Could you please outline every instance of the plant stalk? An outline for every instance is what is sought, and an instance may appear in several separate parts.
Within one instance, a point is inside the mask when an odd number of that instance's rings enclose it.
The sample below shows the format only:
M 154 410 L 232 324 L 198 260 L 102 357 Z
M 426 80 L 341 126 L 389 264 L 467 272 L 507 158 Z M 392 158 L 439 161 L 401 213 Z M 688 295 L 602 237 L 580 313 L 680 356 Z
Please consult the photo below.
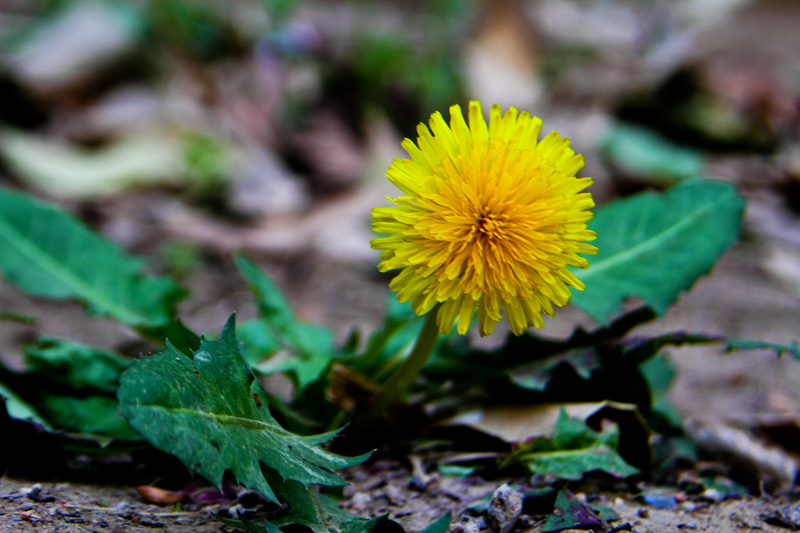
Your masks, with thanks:
M 374 400 L 371 410 L 371 416 L 376 417 L 383 413 L 404 393 L 411 387 L 424 367 L 431 355 L 438 339 L 439 333 L 436 319 L 439 307 L 437 306 L 427 314 L 425 322 L 411 353 L 395 371 L 388 380 L 381 388 Z

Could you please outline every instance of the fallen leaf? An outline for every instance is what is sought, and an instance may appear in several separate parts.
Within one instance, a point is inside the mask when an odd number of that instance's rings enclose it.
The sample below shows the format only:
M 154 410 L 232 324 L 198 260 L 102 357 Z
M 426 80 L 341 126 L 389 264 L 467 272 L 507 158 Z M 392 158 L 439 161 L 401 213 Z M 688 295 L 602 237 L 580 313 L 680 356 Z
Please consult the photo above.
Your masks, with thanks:
M 0 154 L 18 178 L 50 194 L 64 198 L 85 199 L 101 198 L 135 187 L 153 184 L 180 184 L 185 168 L 179 139 L 165 133 L 151 132 L 121 139 L 106 147 L 95 150 L 87 150 L 58 141 L 46 139 L 18 131 L 8 129 L 0 131 Z
M 145 501 L 160 505 L 172 505 L 180 502 L 184 500 L 186 496 L 181 492 L 174 492 L 152 486 L 140 486 L 135 488 Z

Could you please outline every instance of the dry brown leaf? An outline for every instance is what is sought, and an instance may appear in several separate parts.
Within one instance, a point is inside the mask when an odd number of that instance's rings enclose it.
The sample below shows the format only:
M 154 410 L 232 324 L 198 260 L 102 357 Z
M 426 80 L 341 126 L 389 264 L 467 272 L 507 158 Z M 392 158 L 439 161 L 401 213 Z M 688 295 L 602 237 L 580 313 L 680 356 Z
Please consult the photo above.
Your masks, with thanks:
M 184 500 L 185 496 L 183 493 L 170 491 L 152 486 L 139 486 L 136 489 L 143 499 L 148 502 L 160 505 L 173 505 Z
M 517 0 L 486 0 L 482 3 L 481 26 L 472 44 L 467 51 L 465 71 L 470 96 L 492 104 L 497 103 L 504 107 L 514 106 L 523 109 L 533 108 L 541 93 L 541 86 L 537 76 L 538 53 L 533 29 L 529 23 L 523 10 L 523 4 Z

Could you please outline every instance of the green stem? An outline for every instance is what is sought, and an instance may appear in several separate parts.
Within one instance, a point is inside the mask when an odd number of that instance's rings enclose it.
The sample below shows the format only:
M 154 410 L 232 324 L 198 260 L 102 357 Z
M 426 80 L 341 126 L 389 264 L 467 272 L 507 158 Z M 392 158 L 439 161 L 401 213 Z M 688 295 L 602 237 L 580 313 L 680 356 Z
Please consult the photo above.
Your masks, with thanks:
M 372 416 L 380 416 L 393 403 L 413 384 L 430 357 L 437 342 L 439 334 L 436 318 L 438 311 L 438 305 L 427 314 L 425 322 L 411 353 L 395 371 L 377 394 L 372 407 Z

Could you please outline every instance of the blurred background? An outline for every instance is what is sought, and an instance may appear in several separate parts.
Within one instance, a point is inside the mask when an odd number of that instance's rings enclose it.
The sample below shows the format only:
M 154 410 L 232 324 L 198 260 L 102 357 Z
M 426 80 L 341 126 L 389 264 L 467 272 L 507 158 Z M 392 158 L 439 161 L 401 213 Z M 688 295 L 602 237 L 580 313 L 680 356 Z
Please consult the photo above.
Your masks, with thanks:
M 195 331 L 218 331 L 231 311 L 247 319 L 254 313 L 249 293 L 233 267 L 231 252 L 240 247 L 263 266 L 286 292 L 301 317 L 335 328 L 341 339 L 353 328 L 368 332 L 382 317 L 389 277 L 376 273 L 377 253 L 370 249 L 370 210 L 396 191 L 383 176 L 393 157 L 405 157 L 399 143 L 433 112 L 474 99 L 524 109 L 544 119 L 544 132 L 559 130 L 588 161 L 582 175 L 593 177 L 596 203 L 701 175 L 735 183 L 749 200 L 740 243 L 650 331 L 689 330 L 789 343 L 800 335 L 800 4 L 797 0 L 202 0 L 98 1 L 74 0 L 0 0 L 0 186 L 19 188 L 60 205 L 132 253 L 148 257 L 153 270 L 170 273 L 193 292 L 182 305 L 181 317 Z M 753 351 L 727 357 L 714 347 L 676 352 L 681 377 L 672 393 L 676 405 L 691 416 L 729 419 L 761 413 L 800 413 L 800 371 L 796 362 Z M 117 348 L 134 338 L 116 323 L 87 319 L 70 303 L 35 302 L 0 281 L 0 313 L 35 316 L 34 324 L 0 321 L 0 353 L 13 360 L 20 344 L 44 333 Z M 542 335 L 566 337 L 576 324 L 596 325 L 578 310 L 569 307 L 548 324 Z

